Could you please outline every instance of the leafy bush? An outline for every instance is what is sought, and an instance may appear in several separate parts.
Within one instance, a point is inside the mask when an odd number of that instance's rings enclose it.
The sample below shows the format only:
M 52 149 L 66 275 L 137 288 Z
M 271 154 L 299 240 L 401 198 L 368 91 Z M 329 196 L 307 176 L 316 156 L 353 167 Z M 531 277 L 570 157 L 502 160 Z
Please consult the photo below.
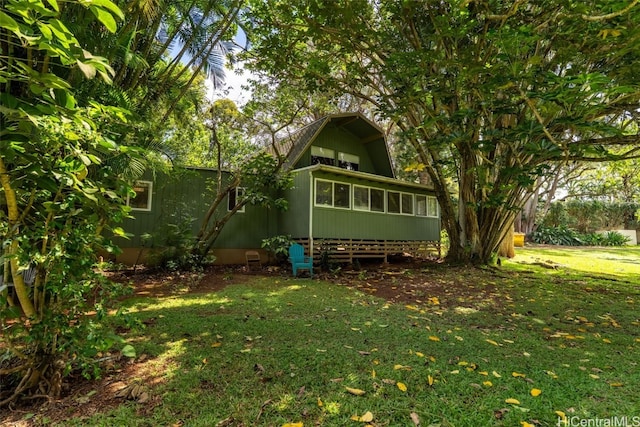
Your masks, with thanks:
M 149 255 L 148 261 L 151 266 L 158 267 L 171 271 L 184 270 L 188 270 L 195 271 L 202 268 L 203 262 L 201 258 L 194 255 L 191 250 L 194 239 L 191 225 L 194 219 L 190 217 L 186 216 L 178 219 L 176 223 L 168 223 L 164 224 L 152 234 L 146 234 L 142 236 L 145 246 L 156 249 Z M 206 258 L 205 263 L 210 263 L 214 261 L 216 257 L 211 257 Z
M 287 261 L 289 248 L 295 242 L 290 235 L 278 235 L 269 238 L 263 239 L 262 242 L 261 247 L 267 250 L 275 259 L 277 263 L 281 264 Z
M 618 232 L 614 231 L 610 231 L 605 234 L 600 236 L 603 236 L 603 241 L 599 244 L 602 246 L 622 246 L 626 244 L 630 239 L 626 236 L 625 236 Z
M 575 246 L 585 245 L 581 237 L 581 235 L 576 231 L 565 226 L 561 226 L 557 227 L 540 227 L 529 236 L 531 241 L 535 243 L 556 245 Z
M 638 203 L 615 203 L 592 200 L 585 201 L 581 200 L 572 200 L 564 202 L 554 202 L 551 206 L 549 211 L 540 224 L 546 227 L 558 227 L 563 226 L 574 229 L 583 233 L 594 232 L 600 229 L 636 229 L 640 228 L 640 219 L 636 214 L 639 208 Z
M 558 227 L 540 227 L 528 237 L 535 243 L 556 245 L 573 246 L 622 246 L 630 240 L 627 237 L 615 231 L 610 231 L 604 234 L 598 233 L 580 233 L 564 226 Z

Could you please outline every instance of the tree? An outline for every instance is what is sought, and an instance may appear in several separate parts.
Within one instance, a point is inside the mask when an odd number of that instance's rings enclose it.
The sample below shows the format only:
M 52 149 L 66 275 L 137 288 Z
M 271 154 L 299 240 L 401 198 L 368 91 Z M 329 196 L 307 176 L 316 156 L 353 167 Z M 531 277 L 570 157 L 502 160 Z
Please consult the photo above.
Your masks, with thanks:
M 250 66 L 308 92 L 320 90 L 348 93 L 372 102 L 380 116 L 393 120 L 402 131 L 400 136 L 415 149 L 417 163 L 433 183 L 451 245 L 448 257 L 452 260 L 487 263 L 510 228 L 518 212 L 553 166 L 571 161 L 602 161 L 638 156 L 640 145 L 631 125 L 637 121 L 639 90 L 634 70 L 638 65 L 636 41 L 640 30 L 637 2 L 594 1 L 588 4 L 554 0 L 542 2 L 503 1 L 435 1 L 415 2 L 395 1 L 371 2 L 365 0 L 342 2 L 252 2 Z M 633 146 L 622 154 L 611 149 L 625 145 Z
M 96 374 L 96 354 L 110 349 L 118 341 L 117 337 L 101 324 L 109 308 L 108 302 L 123 288 L 111 284 L 95 271 L 96 249 L 115 250 L 106 236 L 123 232 L 111 222 L 127 215 L 124 202 L 128 189 L 125 181 L 105 161 L 126 151 L 114 142 L 114 130 L 127 120 L 127 111 L 90 102 L 84 108 L 77 103 L 72 87 L 67 78 L 76 72 L 110 81 L 114 72 L 105 59 L 88 52 L 69 29 L 71 23 L 63 20 L 63 12 L 57 2 L 40 2 L 15 0 L 4 2 L 0 15 L 0 81 L 2 87 L 0 115 L 0 238 L 3 250 L 0 263 L 4 285 L 13 284 L 0 292 L 0 318 L 3 343 L 0 371 L 0 381 L 8 386 L 0 390 L 0 407 L 28 394 L 56 397 L 60 394 L 63 376 L 75 368 L 88 376 Z M 123 16 L 119 9 L 108 0 L 66 1 L 64 9 L 85 11 L 108 27 Z M 35 269 L 35 280 L 31 287 L 25 282 L 24 272 Z

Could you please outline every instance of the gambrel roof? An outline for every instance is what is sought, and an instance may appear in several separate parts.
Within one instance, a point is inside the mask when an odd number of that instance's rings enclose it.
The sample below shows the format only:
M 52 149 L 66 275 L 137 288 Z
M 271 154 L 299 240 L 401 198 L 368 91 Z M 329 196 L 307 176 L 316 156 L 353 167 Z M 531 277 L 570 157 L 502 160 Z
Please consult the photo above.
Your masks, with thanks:
M 373 148 L 372 152 L 383 153 L 371 157 L 376 169 L 381 176 L 395 177 L 385 137 L 382 129 L 368 119 L 360 112 L 333 114 L 321 118 L 300 129 L 288 138 L 282 139 L 279 143 L 279 152 L 288 153 L 284 165 L 285 169 L 292 169 L 324 128 L 331 124 L 346 131 L 354 136 L 362 143 Z

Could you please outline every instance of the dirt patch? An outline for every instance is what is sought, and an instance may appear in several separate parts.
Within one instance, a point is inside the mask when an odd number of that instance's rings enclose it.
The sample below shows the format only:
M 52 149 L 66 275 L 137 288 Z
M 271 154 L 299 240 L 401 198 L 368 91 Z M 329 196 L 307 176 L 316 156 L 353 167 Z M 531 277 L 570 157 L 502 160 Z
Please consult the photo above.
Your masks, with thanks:
M 345 267 L 333 272 L 316 271 L 313 278 L 355 288 L 393 303 L 409 305 L 436 303 L 444 308 L 469 307 L 500 300 L 498 291 L 490 278 L 502 274 L 497 270 L 481 269 L 465 266 L 447 266 L 436 261 L 422 262 L 402 259 L 389 264 L 364 262 L 356 268 Z M 108 411 L 127 402 L 139 402 L 139 415 L 143 416 L 162 403 L 159 396 L 150 397 L 146 390 L 161 381 L 161 375 L 149 371 L 148 357 L 144 354 L 133 360 L 116 355 L 106 355 L 103 362 L 104 377 L 96 381 L 89 381 L 79 376 L 66 377 L 64 395 L 60 400 L 23 402 L 9 409 L 3 408 L 0 425 L 20 427 L 40 426 L 75 418 L 82 418 Z M 266 267 L 258 271 L 251 271 L 244 267 L 213 266 L 199 273 L 167 273 L 146 271 L 110 273 L 110 278 L 115 281 L 132 286 L 133 296 L 158 298 L 183 294 L 216 292 L 230 285 L 245 283 L 256 276 L 291 277 L 290 269 Z M 144 383 L 130 384 L 130 378 L 145 378 Z M 479 276 L 487 276 L 478 281 Z

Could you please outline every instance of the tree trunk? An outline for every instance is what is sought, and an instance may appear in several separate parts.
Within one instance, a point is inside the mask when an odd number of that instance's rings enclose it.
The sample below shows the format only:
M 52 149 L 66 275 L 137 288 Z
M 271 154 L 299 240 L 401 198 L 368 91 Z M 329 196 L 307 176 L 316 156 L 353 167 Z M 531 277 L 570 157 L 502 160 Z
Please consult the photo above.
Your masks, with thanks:
M 498 252 L 498 256 L 512 258 L 515 256 L 514 237 L 514 226 L 510 226 L 509 230 L 504 238 L 501 243 Z

